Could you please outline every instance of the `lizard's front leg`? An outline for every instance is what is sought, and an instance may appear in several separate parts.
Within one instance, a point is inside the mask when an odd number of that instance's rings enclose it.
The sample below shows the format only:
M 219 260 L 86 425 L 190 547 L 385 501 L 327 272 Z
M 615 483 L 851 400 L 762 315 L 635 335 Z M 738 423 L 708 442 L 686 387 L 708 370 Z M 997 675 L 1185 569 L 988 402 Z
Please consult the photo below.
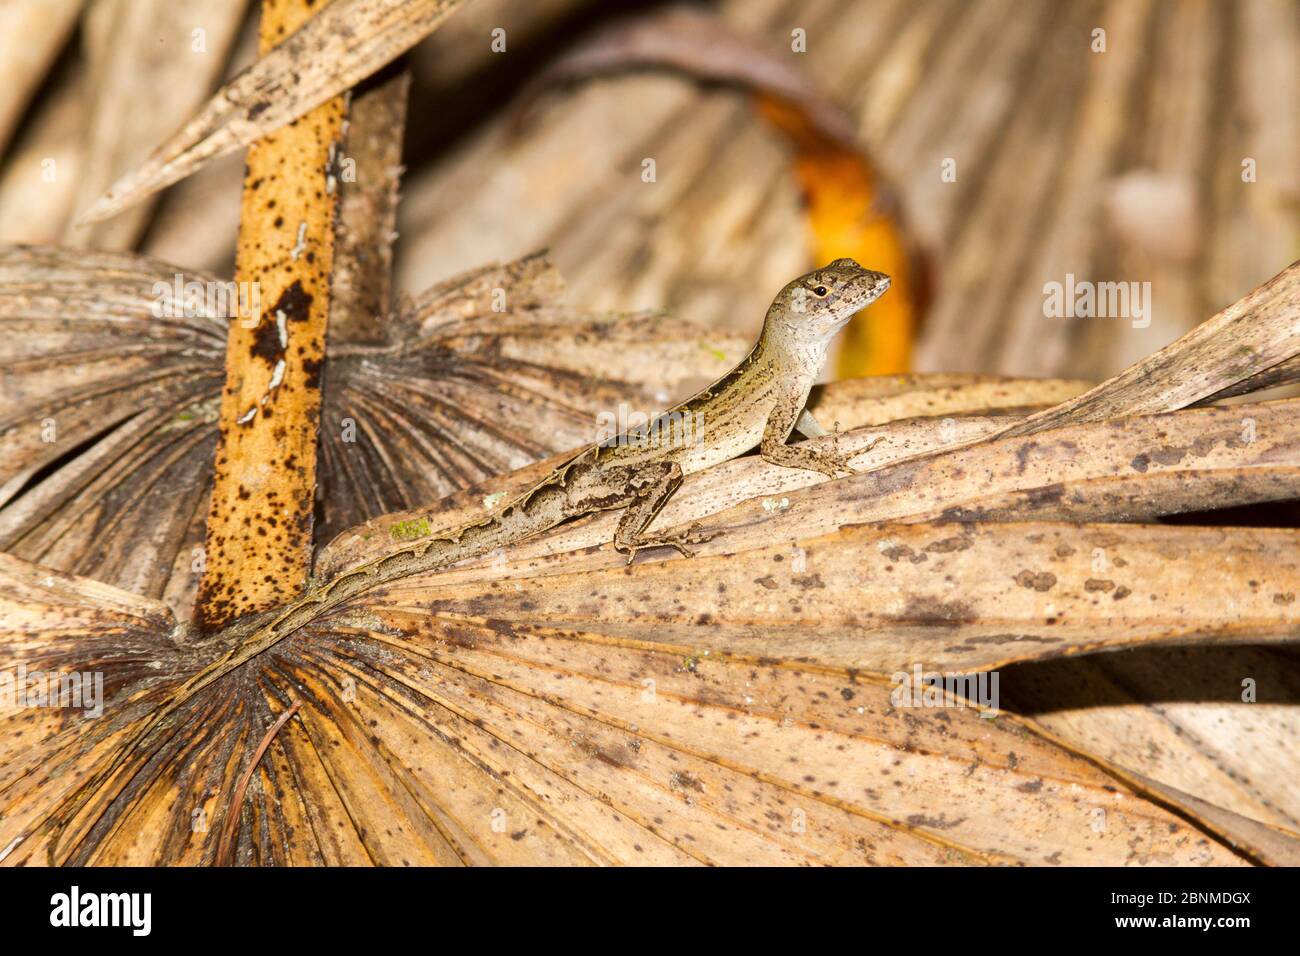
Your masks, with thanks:
M 620 518 L 613 541 L 615 549 L 628 555 L 629 565 L 640 550 L 655 547 L 673 547 L 686 557 L 694 556 L 686 545 L 701 543 L 710 539 L 712 535 L 699 532 L 697 524 L 693 524 L 685 531 L 674 534 L 646 535 L 645 531 L 668 500 L 681 484 L 683 477 L 681 466 L 675 461 L 662 461 L 642 466 L 629 474 L 627 484 L 634 497 Z
M 828 434 L 806 410 L 802 401 L 798 403 L 781 401 L 769 412 L 760 446 L 760 453 L 763 459 L 784 467 L 815 471 L 836 479 L 843 473 L 852 474 L 853 470 L 848 463 L 848 458 L 838 452 L 804 446 L 786 444 L 789 435 L 797 426 L 802 433 L 812 438 Z

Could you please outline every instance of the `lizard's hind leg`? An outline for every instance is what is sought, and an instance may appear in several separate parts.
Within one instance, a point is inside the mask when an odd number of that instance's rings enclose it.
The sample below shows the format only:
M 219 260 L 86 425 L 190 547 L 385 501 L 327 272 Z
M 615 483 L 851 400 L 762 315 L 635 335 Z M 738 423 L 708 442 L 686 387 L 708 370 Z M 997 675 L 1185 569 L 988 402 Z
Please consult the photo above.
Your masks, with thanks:
M 678 462 L 659 462 L 654 464 L 648 464 L 634 472 L 629 482 L 635 496 L 621 517 L 614 536 L 614 548 L 627 556 L 630 565 L 640 550 L 658 547 L 673 547 L 686 557 L 694 557 L 688 545 L 702 543 L 714 535 L 700 532 L 698 524 L 693 524 L 684 531 L 674 534 L 646 535 L 645 531 L 682 482 L 684 474 Z

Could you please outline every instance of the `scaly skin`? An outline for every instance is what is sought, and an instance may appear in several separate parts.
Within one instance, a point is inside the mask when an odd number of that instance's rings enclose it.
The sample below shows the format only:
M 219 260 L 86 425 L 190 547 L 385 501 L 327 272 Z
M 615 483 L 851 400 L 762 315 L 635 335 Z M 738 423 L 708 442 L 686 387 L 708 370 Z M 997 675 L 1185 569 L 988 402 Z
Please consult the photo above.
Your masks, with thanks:
M 794 429 L 812 438 L 827 434 L 805 409 L 807 398 L 824 364 L 829 344 L 852 316 L 888 290 L 889 276 L 864 269 L 851 259 L 841 259 L 788 283 L 769 307 L 760 337 L 748 356 L 720 380 L 662 415 L 653 423 L 585 448 L 489 517 L 402 546 L 317 585 L 287 606 L 235 623 L 212 639 L 233 648 L 182 686 L 123 750 L 121 759 L 197 691 L 264 651 L 306 623 L 350 597 L 388 581 L 438 569 L 510 545 L 587 514 L 624 508 L 612 543 L 632 560 L 640 549 L 668 546 L 690 557 L 689 545 L 706 539 L 693 526 L 682 534 L 650 536 L 644 532 L 685 476 L 759 447 L 762 458 L 784 467 L 812 470 L 834 477 L 851 471 L 840 455 L 785 443 Z M 676 421 L 702 422 L 701 430 L 684 441 L 665 440 L 653 427 Z

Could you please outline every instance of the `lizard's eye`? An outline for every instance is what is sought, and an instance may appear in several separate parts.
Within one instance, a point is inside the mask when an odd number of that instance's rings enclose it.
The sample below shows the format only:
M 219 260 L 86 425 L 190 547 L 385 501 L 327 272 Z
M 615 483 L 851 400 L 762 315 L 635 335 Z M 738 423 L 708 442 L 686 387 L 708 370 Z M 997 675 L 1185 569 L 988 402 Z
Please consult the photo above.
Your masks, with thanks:
M 828 294 L 828 290 L 825 286 L 819 285 L 812 290 L 815 295 L 819 297 L 824 297 Z

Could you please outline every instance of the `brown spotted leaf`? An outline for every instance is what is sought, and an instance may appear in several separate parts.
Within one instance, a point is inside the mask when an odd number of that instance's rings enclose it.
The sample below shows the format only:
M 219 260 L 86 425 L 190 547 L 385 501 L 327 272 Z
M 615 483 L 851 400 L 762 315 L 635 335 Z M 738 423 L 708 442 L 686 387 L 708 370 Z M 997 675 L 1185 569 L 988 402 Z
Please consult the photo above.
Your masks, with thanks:
M 31 581 L 47 573 L 12 558 L 0 563 L 0 591 L 9 612 L 0 640 L 5 668 L 22 659 L 44 667 L 101 666 L 114 675 L 102 717 L 92 719 L 68 710 L 7 709 L 0 796 L 0 849 L 9 864 L 46 862 L 175 864 L 212 862 L 240 778 L 279 714 L 301 706 L 270 740 L 241 797 L 233 853 L 238 862 L 293 864 L 657 863 L 788 864 L 1241 864 L 1257 859 L 1247 822 L 1221 812 L 1182 819 L 1174 801 L 1051 742 L 1010 716 L 984 716 L 972 707 L 900 707 L 888 685 L 849 669 L 657 641 L 613 639 L 598 630 L 521 626 L 430 612 L 398 592 L 339 609 L 190 697 L 134 751 L 127 747 L 144 720 L 141 705 L 221 646 L 170 651 L 170 618 L 163 607 L 90 582 L 60 576 L 44 588 Z M 131 661 L 92 661 L 84 649 L 130 635 Z M 104 780 L 81 800 L 72 788 L 97 772 Z M 68 607 L 53 627 L 40 616 L 52 606 Z M 699 575 L 688 561 L 675 561 L 681 581 Z M 1270 832 L 1286 849 L 1293 838 Z
M 1059 739 L 1244 816 L 1292 830 L 1300 830 L 1300 777 L 1280 770 L 1300 764 L 1300 667 L 1295 646 L 1153 646 L 1122 654 L 1107 654 L 1010 668 L 1001 674 L 1003 705 L 1031 718 Z M 1289 592 L 1274 592 L 1271 599 L 1287 601 Z M 1223 543 L 1216 553 L 1227 555 Z
M 517 555 L 515 548 L 471 568 L 415 579 L 359 603 L 377 613 L 394 602 L 440 616 L 502 622 L 512 627 L 566 627 L 628 640 L 850 668 L 885 679 L 918 663 L 942 672 L 990 670 L 1016 662 L 1152 644 L 1294 641 L 1300 638 L 1300 608 L 1287 597 L 1300 579 L 1295 533 L 1276 529 L 1219 529 L 1140 525 L 1083 525 L 1038 522 L 926 524 L 865 525 L 822 535 L 775 535 L 762 544 L 746 534 L 720 534 L 686 565 L 677 560 L 654 561 L 630 573 L 611 547 L 591 553 L 583 539 L 549 543 L 562 551 L 546 554 L 538 544 Z M 1207 573 L 1214 556 L 1231 543 L 1232 565 Z M 1231 621 L 1224 621 L 1225 605 L 1235 608 Z

